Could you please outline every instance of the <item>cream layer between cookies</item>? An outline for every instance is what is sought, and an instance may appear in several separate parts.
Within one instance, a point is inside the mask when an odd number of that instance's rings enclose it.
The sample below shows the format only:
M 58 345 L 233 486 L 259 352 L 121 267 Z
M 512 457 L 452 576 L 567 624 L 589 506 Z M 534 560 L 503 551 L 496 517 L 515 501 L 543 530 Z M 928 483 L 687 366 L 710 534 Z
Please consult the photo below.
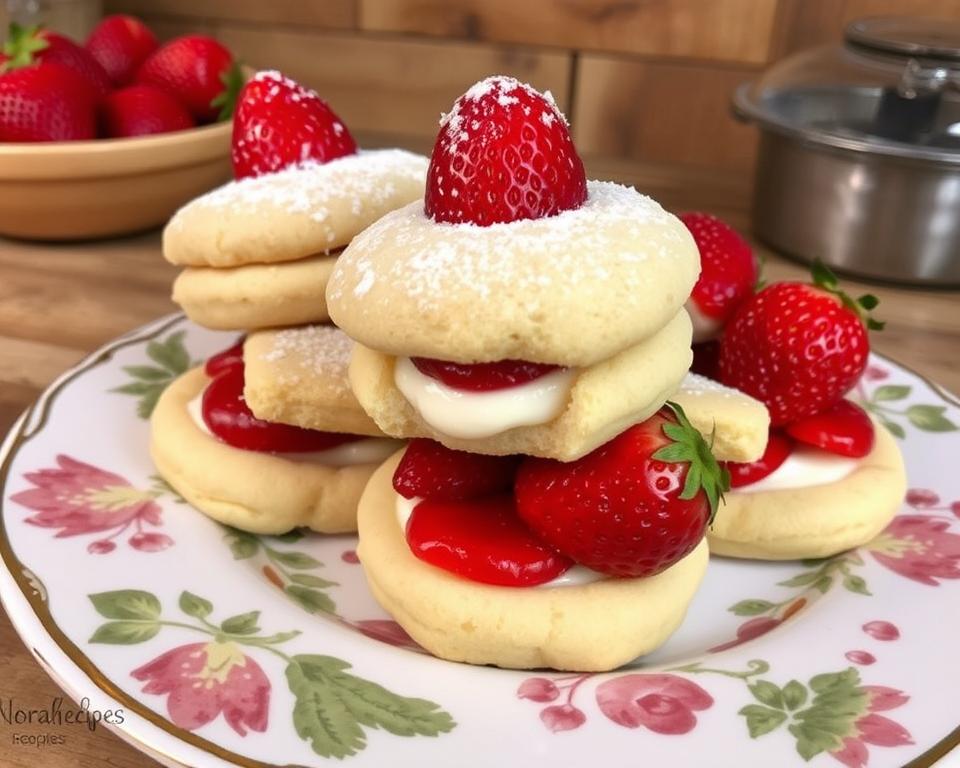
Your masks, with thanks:
M 784 463 L 769 475 L 754 483 L 734 489 L 733 493 L 748 494 L 768 491 L 810 487 L 828 484 L 842 480 L 851 474 L 860 463 L 860 459 L 841 456 L 820 449 L 798 445 L 793 450 Z
M 557 371 L 523 385 L 492 392 L 470 392 L 454 389 L 420 372 L 407 357 L 395 359 L 392 368 L 384 368 L 382 378 L 390 377 L 392 395 L 381 388 L 382 394 L 366 391 L 370 379 L 361 383 L 361 398 L 378 406 L 396 414 L 396 405 L 385 398 L 403 399 L 404 407 L 413 411 L 424 429 L 416 434 L 393 432 L 400 436 L 429 436 L 457 449 L 502 453 L 510 450 L 491 450 L 494 440 L 505 442 L 525 429 L 548 430 L 568 419 L 583 402 L 596 403 L 619 387 L 620 400 L 630 397 L 628 388 L 641 379 L 653 380 L 675 363 L 668 357 L 655 366 L 643 366 L 645 355 L 638 355 L 638 364 L 630 364 L 611 379 L 601 375 L 599 382 L 585 387 L 578 377 L 590 374 L 591 369 Z M 754 399 L 702 376 L 688 373 L 673 387 L 656 390 L 659 396 L 650 405 L 640 396 L 635 402 L 647 416 L 667 399 L 681 405 L 694 426 L 713 441 L 716 455 L 722 460 L 751 461 L 759 458 L 765 448 L 769 417 L 765 407 Z M 526 444 L 513 440 L 512 452 L 531 453 Z M 610 433 L 610 438 L 641 418 L 619 422 L 617 430 Z M 363 366 L 365 378 L 372 375 L 367 366 Z M 602 417 L 593 423 L 602 428 Z M 559 454 L 548 457 L 567 459 Z
M 361 406 L 385 433 L 398 438 L 430 437 L 453 449 L 497 455 L 520 453 L 568 461 L 580 457 L 656 411 L 677 390 L 693 359 L 690 347 L 691 325 L 682 309 L 664 328 L 646 340 L 596 364 L 536 380 L 530 384 L 490 393 L 467 393 L 451 397 L 452 389 L 434 385 L 411 373 L 408 358 L 397 358 L 357 345 L 351 357 L 349 376 L 352 389 Z
M 410 358 L 402 357 L 397 359 L 394 370 L 394 382 L 406 399 L 432 427 L 452 437 L 470 439 L 488 437 L 516 427 L 548 423 L 559 415 L 566 406 L 576 374 L 576 369 L 564 369 L 555 371 L 520 385 L 491 391 L 475 392 L 456 389 L 419 371 Z

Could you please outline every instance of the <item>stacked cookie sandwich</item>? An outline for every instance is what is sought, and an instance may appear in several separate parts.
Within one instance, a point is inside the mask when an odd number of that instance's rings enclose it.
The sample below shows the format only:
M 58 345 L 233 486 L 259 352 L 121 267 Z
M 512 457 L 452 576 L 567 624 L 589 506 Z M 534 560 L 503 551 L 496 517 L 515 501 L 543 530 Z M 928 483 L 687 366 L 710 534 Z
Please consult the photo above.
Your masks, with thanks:
M 442 658 L 499 666 L 597 670 L 614 668 L 659 646 L 679 624 L 707 566 L 704 531 L 725 484 L 716 458 L 750 462 L 764 451 L 767 414 L 761 403 L 702 380 L 689 380 L 691 323 L 683 307 L 699 275 L 698 249 L 683 224 L 650 199 L 613 183 L 587 182 L 563 117 L 551 99 L 510 78 L 495 77 L 472 86 L 443 119 L 427 176 L 426 197 L 388 214 L 354 239 L 340 257 L 328 284 L 327 301 L 332 320 L 357 342 L 350 364 L 350 383 L 361 406 L 387 435 L 415 440 L 373 474 L 359 505 L 360 555 L 374 596 L 419 643 Z M 714 435 L 712 450 L 701 434 Z
M 198 509 L 222 522 L 257 533 L 281 533 L 299 525 L 329 533 L 355 530 L 357 501 L 370 474 L 400 443 L 387 439 L 355 401 L 345 375 L 352 344 L 344 334 L 329 324 L 324 292 L 339 253 L 367 224 L 422 195 L 427 159 L 400 150 L 360 151 L 344 124 L 317 95 L 275 72 L 260 72 L 243 88 L 234 121 L 233 158 L 236 180 L 188 204 L 175 215 L 163 234 L 164 257 L 184 268 L 174 286 L 174 298 L 193 321 L 210 328 L 249 331 L 247 339 L 176 380 L 162 396 L 152 416 L 152 456 L 162 476 Z M 303 395 L 311 397 L 309 410 L 302 406 Z

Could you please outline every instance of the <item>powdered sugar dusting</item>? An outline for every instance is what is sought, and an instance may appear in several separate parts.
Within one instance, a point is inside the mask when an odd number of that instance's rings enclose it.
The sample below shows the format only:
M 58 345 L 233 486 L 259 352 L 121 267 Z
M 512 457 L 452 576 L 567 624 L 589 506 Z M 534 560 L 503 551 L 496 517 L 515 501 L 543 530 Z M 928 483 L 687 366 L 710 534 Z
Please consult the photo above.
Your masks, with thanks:
M 347 369 L 353 346 L 352 340 L 342 331 L 334 326 L 322 325 L 315 325 L 277 331 L 273 335 L 273 343 L 270 349 L 261 356 L 265 362 L 275 362 L 288 359 L 297 364 L 303 375 L 313 376 L 320 375 L 332 385 L 344 391 L 349 391 L 349 384 L 347 378 Z
M 489 77 L 474 84 L 455 102 L 450 112 L 441 114 L 440 122 L 441 132 L 447 131 L 452 138 L 445 149 L 449 153 L 455 153 L 460 145 L 470 140 L 470 131 L 475 131 L 481 126 L 477 120 L 472 120 L 468 126 L 462 112 L 465 105 L 473 103 L 482 103 L 486 97 L 493 96 L 499 107 L 506 108 L 519 103 L 520 99 L 514 94 L 521 90 L 533 95 L 538 95 L 537 91 L 530 85 L 508 76 L 497 75 Z M 567 124 L 566 118 L 558 108 L 551 92 L 547 90 L 542 95 L 551 111 L 544 111 L 540 119 L 548 127 L 556 118 Z M 529 115 L 529 107 L 525 105 L 522 110 Z
M 546 291 L 575 295 L 582 283 L 608 280 L 615 274 L 629 285 L 639 287 L 649 278 L 647 269 L 623 269 L 623 265 L 638 265 L 651 260 L 651 268 L 672 269 L 676 259 L 696 259 L 696 248 L 683 225 L 651 199 L 629 187 L 607 182 L 588 182 L 588 199 L 582 207 L 550 217 L 480 227 L 475 225 L 436 223 L 426 217 L 418 202 L 388 214 L 355 238 L 343 254 L 328 287 L 328 299 L 335 301 L 349 294 L 357 300 L 367 296 L 380 282 L 389 288 L 383 299 L 396 295 L 415 300 L 424 313 L 444 306 L 453 290 L 463 302 L 472 297 L 481 301 L 502 290 L 522 291 L 533 304 Z
M 365 151 L 335 159 L 326 163 L 307 162 L 272 173 L 230 182 L 188 203 L 173 219 L 172 226 L 181 226 L 177 219 L 182 213 L 197 209 L 204 209 L 241 216 L 260 214 L 266 209 L 278 210 L 292 214 L 302 214 L 317 222 L 326 222 L 333 227 L 336 222 L 327 222 L 329 215 L 328 206 L 344 199 L 349 200 L 352 213 L 359 214 L 365 208 L 380 209 L 390 202 L 396 190 L 395 181 L 406 180 L 422 183 L 426 175 L 427 158 L 401 150 L 390 149 Z M 333 237 L 339 240 L 339 232 Z
M 692 372 L 687 374 L 682 382 L 680 388 L 683 393 L 696 396 L 706 394 L 713 394 L 727 398 L 746 399 L 748 396 L 733 388 L 724 385 L 710 378 Z

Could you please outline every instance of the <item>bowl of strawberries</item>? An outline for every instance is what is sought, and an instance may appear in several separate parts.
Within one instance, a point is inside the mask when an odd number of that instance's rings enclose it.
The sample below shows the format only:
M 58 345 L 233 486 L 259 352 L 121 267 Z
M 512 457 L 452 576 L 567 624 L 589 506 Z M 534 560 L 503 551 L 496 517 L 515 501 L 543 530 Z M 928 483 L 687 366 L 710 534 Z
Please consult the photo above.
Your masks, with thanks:
M 210 37 L 188 34 L 161 45 L 146 24 L 131 16 L 117 15 L 104 18 L 83 45 L 53 31 L 12 25 L 0 56 L 0 235 L 30 239 L 67 240 L 114 236 L 148 229 L 163 224 L 180 205 L 230 178 L 230 140 L 233 103 L 243 81 L 242 70 L 228 49 Z

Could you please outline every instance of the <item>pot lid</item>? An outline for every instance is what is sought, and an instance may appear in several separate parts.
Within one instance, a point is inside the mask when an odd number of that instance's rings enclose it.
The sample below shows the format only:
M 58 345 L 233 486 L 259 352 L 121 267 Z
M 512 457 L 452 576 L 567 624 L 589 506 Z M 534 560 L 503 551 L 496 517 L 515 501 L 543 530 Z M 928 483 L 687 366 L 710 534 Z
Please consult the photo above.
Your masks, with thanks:
M 960 20 L 901 17 L 875 17 L 854 21 L 845 28 L 844 40 L 850 45 L 873 52 L 927 59 L 937 59 L 946 62 L 960 62 Z
M 960 20 L 941 20 L 901 17 L 876 17 L 856 21 L 847 26 L 845 43 L 802 51 L 772 65 L 759 79 L 738 89 L 734 98 L 734 110 L 745 119 L 754 121 L 768 129 L 795 136 L 805 142 L 827 145 L 838 149 L 948 164 L 955 168 L 960 164 Z

